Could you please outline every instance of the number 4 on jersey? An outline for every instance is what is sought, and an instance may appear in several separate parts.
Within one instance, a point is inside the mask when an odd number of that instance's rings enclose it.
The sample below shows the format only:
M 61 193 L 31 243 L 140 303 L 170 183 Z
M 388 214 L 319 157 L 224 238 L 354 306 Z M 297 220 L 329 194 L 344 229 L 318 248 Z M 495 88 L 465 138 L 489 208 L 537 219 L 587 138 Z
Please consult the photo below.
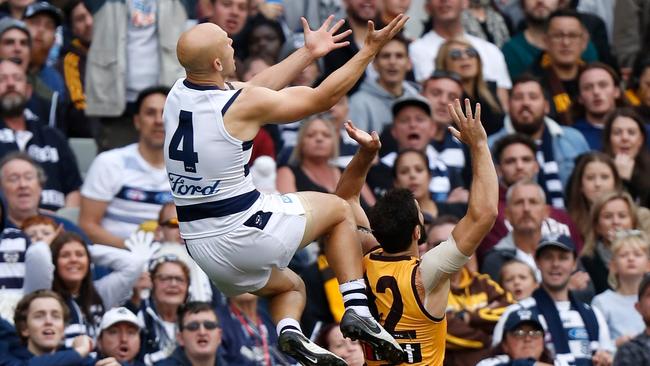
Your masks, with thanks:
M 180 111 L 178 128 L 173 135 L 170 142 L 168 153 L 170 159 L 184 162 L 184 167 L 186 172 L 196 173 L 196 164 L 198 161 L 198 155 L 194 150 L 193 135 L 192 112 L 182 110 Z

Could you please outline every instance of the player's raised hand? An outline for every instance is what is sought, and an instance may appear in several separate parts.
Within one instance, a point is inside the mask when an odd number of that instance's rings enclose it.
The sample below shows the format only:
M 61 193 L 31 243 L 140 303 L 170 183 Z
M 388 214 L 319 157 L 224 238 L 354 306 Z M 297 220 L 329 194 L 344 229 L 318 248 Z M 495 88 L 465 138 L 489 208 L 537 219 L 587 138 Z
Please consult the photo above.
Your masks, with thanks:
M 361 148 L 371 152 L 377 152 L 381 148 L 381 144 L 378 133 L 376 131 L 372 131 L 370 134 L 365 131 L 359 129 L 354 126 L 351 120 L 348 120 L 344 125 L 349 136 L 353 139 L 359 144 Z
M 469 99 L 464 99 L 465 111 L 464 113 L 459 99 L 456 99 L 453 104 L 448 104 L 448 108 L 450 115 L 455 123 L 456 128 L 452 127 L 449 127 L 449 131 L 459 140 L 471 147 L 477 146 L 482 143 L 487 143 L 487 135 L 483 127 L 480 119 L 481 115 L 481 107 L 479 103 L 476 104 L 475 112 L 473 114 Z
M 330 15 L 321 26 L 319 29 L 313 31 L 311 30 L 307 21 L 303 16 L 301 19 L 305 43 L 306 48 L 314 58 L 319 58 L 327 54 L 333 50 L 350 45 L 349 41 L 341 41 L 346 37 L 352 33 L 350 29 L 335 35 L 335 34 L 344 23 L 343 18 L 337 22 L 330 28 L 330 26 L 334 18 L 334 15 Z
M 365 46 L 363 47 L 368 47 L 375 53 L 379 52 L 380 49 L 397 34 L 398 34 L 410 17 L 403 14 L 398 14 L 390 23 L 380 30 L 375 30 L 374 22 L 370 20 L 368 22 L 368 31 L 364 42 Z

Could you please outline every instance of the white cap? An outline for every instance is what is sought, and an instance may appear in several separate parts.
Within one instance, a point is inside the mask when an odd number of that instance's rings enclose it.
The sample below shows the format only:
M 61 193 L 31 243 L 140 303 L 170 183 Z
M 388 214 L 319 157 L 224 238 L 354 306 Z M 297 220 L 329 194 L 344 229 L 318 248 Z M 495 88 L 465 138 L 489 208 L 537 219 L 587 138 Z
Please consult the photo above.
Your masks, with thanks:
M 124 307 L 116 307 L 118 308 L 113 308 L 106 312 L 105 313 L 100 323 L 100 333 L 113 325 L 121 322 L 125 322 L 130 323 L 141 329 L 140 323 L 136 315 L 131 312 L 131 311 Z

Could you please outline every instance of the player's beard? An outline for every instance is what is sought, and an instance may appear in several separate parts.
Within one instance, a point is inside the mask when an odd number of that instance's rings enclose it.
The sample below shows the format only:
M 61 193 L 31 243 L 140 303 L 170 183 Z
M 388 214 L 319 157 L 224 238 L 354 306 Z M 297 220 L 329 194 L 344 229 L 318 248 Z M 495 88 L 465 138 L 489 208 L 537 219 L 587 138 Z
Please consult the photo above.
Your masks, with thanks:
M 18 117 L 22 115 L 25 109 L 26 105 L 28 101 L 26 97 L 16 92 L 10 92 L 0 97 L 0 115 L 3 117 Z

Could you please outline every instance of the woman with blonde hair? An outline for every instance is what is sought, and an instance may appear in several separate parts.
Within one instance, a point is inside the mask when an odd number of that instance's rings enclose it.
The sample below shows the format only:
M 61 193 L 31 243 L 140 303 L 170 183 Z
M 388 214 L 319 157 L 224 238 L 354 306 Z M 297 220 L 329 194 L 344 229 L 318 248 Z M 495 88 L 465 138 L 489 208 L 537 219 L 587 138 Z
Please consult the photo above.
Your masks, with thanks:
M 301 191 L 314 191 L 326 193 L 334 193 L 342 172 L 335 164 L 339 150 L 339 139 L 334 124 L 323 115 L 314 115 L 302 124 L 298 133 L 297 141 L 289 160 L 289 165 L 279 168 L 277 174 L 277 188 L 280 193 L 289 193 Z M 374 204 L 374 197 L 368 187 L 364 186 L 361 193 L 362 200 L 371 205 Z
M 503 118 L 507 104 L 508 98 L 508 93 L 506 89 L 498 88 L 496 82 L 492 81 L 486 81 L 483 77 L 483 65 L 478 52 L 465 38 L 453 38 L 442 44 L 435 60 L 435 66 L 436 70 L 443 70 L 459 74 L 463 87 L 464 94 L 463 98 L 469 98 L 472 104 L 480 103 L 482 107 L 482 118 L 486 132 L 489 135 L 501 128 Z
M 611 337 L 615 342 L 617 347 L 644 331 L 645 326 L 641 315 L 636 311 L 634 306 L 638 298 L 638 288 L 644 276 L 650 269 L 650 242 L 646 234 L 638 230 L 627 230 L 616 232 L 614 241 L 611 246 L 612 258 L 609 267 L 609 285 L 612 287 L 594 298 L 592 305 L 598 308 L 606 318 Z
M 615 239 L 616 231 L 639 229 L 639 219 L 636 205 L 629 194 L 623 191 L 615 191 L 603 195 L 595 200 L 590 212 L 591 228 L 587 233 L 580 260 L 593 281 L 596 294 L 600 294 L 609 288 L 608 280 L 610 263 L 612 258 L 611 244 Z

